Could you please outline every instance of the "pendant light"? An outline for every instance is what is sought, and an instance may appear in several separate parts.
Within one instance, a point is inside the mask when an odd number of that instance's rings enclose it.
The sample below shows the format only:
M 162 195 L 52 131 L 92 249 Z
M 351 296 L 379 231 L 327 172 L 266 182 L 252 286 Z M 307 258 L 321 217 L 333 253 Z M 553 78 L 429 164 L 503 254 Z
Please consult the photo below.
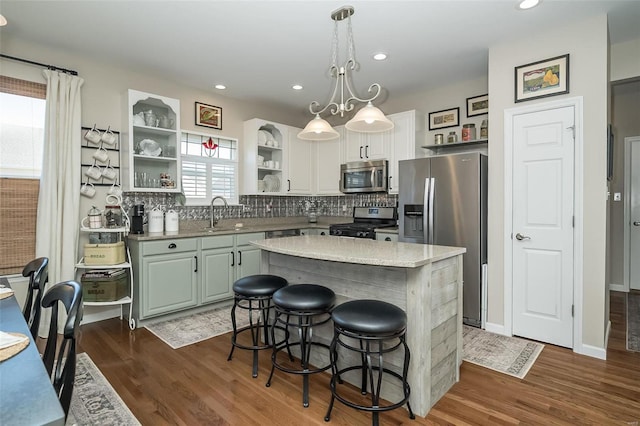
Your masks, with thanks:
M 328 122 L 319 116 L 328 109 L 333 116 L 339 114 L 342 118 L 345 112 L 353 111 L 355 102 L 367 103 L 365 107 L 358 111 L 354 117 L 344 125 L 348 130 L 365 133 L 386 131 L 393 128 L 394 124 L 378 109 L 371 103 L 381 94 L 381 86 L 377 83 L 371 84 L 367 92 L 375 94 L 371 97 L 363 99 L 355 95 L 351 87 L 351 72 L 355 70 L 358 65 L 355 59 L 355 51 L 351 21 L 351 17 L 354 13 L 354 8 L 350 6 L 345 6 L 331 13 L 331 18 L 334 22 L 334 34 L 332 46 L 332 63 L 329 70 L 331 75 L 336 81 L 330 101 L 322 109 L 317 101 L 310 102 L 309 110 L 315 116 L 297 136 L 302 140 L 329 140 L 339 138 L 339 133 L 332 128 Z M 347 23 L 347 37 L 348 57 L 344 65 L 338 67 L 338 23 L 345 19 Z

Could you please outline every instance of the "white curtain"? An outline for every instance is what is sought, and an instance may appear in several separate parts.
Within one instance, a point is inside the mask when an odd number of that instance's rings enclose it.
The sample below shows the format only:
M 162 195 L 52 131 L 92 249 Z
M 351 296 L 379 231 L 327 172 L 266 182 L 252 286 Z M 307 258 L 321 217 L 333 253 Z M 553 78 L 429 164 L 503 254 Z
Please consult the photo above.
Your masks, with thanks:
M 44 256 L 49 258 L 49 282 L 48 287 L 58 282 L 75 279 L 74 266 L 76 262 L 79 228 L 80 179 L 81 127 L 81 87 L 84 81 L 82 78 L 51 70 L 44 70 L 43 74 L 47 81 L 46 112 L 44 135 L 44 155 L 38 202 L 36 233 L 36 257 Z M 40 337 L 46 337 L 50 320 L 50 309 L 43 310 L 39 333 Z

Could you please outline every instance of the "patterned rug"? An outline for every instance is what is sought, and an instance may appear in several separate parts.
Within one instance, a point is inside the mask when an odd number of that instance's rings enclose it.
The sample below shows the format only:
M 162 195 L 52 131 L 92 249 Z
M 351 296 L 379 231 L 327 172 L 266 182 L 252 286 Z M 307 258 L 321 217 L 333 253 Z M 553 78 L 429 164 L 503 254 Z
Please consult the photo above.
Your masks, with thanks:
M 87 354 L 82 353 L 77 355 L 77 360 L 75 380 L 69 414 L 65 425 L 88 425 L 141 425 Z
M 640 352 L 640 293 L 631 291 L 633 292 L 627 293 L 627 350 Z
M 463 330 L 463 360 L 475 364 L 522 379 L 525 377 L 544 347 L 542 344 L 518 338 L 499 335 L 464 325 Z
M 176 349 L 221 335 L 232 331 L 231 315 L 230 317 L 231 306 L 228 306 L 223 308 L 199 313 L 179 318 L 164 321 L 144 326 L 150 331 L 164 342 L 174 349 Z M 247 310 L 243 309 L 236 309 L 237 326 L 241 327 L 249 323 L 248 319 Z

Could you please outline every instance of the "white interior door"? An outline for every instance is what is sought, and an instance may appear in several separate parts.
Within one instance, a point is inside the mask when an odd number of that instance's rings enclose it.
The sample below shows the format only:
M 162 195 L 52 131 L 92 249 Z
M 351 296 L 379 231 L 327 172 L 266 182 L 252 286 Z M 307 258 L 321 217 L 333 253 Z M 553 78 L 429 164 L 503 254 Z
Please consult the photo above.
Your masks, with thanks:
M 625 248 L 625 261 L 628 271 L 628 281 L 630 289 L 640 290 L 640 262 L 637 261 L 640 257 L 640 137 L 625 138 L 625 188 L 626 192 L 625 217 L 625 233 L 628 234 L 628 242 Z
M 566 347 L 573 347 L 573 244 L 574 186 L 574 107 L 570 106 L 513 116 L 513 217 L 512 241 L 513 265 L 513 334 Z

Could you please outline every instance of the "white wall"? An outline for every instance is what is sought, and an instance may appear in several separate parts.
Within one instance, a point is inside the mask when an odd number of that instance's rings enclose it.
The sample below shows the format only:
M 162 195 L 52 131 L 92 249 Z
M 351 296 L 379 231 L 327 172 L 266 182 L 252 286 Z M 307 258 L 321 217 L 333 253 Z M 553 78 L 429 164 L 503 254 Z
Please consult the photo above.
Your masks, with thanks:
M 610 46 L 611 68 L 610 79 L 612 82 L 640 76 L 640 39 L 635 39 L 620 43 L 614 44 Z
M 581 208 L 584 213 L 584 235 L 583 282 L 575 283 L 583 288 L 582 321 L 583 326 L 582 343 L 598 348 L 603 348 L 606 322 L 605 269 L 606 207 L 606 169 L 607 81 L 607 17 L 602 15 L 574 24 L 537 34 L 527 34 L 519 39 L 511 38 L 501 44 L 490 47 L 489 54 L 490 133 L 489 158 L 489 230 L 488 253 L 489 259 L 488 322 L 504 326 L 504 217 L 504 139 L 502 133 L 504 126 L 504 109 L 515 107 L 514 96 L 514 67 L 535 61 L 570 53 L 570 93 L 564 97 L 582 96 L 584 104 L 584 177 L 584 199 Z M 531 100 L 529 104 L 546 100 Z

